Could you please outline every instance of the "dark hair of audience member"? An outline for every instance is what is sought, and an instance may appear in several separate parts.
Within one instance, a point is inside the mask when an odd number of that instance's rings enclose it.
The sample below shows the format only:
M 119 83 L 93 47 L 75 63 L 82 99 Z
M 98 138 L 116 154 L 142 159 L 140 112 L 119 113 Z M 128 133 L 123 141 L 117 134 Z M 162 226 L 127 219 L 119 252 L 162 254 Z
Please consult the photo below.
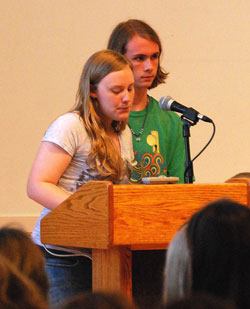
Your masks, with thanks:
M 172 302 L 195 293 L 206 292 L 218 297 L 234 301 L 239 308 L 247 308 L 250 304 L 250 228 L 250 209 L 245 206 L 229 200 L 220 200 L 208 205 L 192 216 L 189 222 L 179 231 L 169 247 L 167 258 L 165 273 L 166 278 L 165 285 L 165 298 L 168 303 Z M 180 246 L 186 243 L 180 251 Z
M 16 265 L 15 265 L 8 259 L 0 254 L 0 308 L 7 309 L 18 309 L 22 308 L 37 309 L 44 309 L 48 308 L 48 305 L 42 294 L 40 290 L 35 283 L 17 269 Z
M 21 272 L 32 280 L 39 288 L 45 297 L 47 298 L 48 292 L 48 281 L 45 269 L 45 265 L 44 258 L 40 250 L 33 242 L 30 237 L 26 232 L 22 230 L 17 228 L 8 227 L 4 227 L 0 229 L 0 253 L 11 261 Z
M 65 309 L 136 309 L 136 307 L 130 300 L 120 293 L 98 292 L 92 292 L 94 293 L 88 292 L 90 293 L 85 293 L 77 295 L 78 296 L 73 297 L 66 302 L 64 304 L 62 308 Z

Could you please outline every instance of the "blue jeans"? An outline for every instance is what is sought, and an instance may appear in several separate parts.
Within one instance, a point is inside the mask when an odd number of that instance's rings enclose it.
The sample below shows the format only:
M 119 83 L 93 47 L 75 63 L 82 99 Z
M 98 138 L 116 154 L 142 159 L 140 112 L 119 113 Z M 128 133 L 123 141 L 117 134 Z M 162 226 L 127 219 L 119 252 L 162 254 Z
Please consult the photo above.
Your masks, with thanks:
M 49 300 L 51 308 L 54 308 L 69 298 L 79 293 L 92 290 L 92 263 L 90 259 L 86 257 L 82 257 L 59 258 L 54 258 L 46 257 L 46 264 L 45 268 L 47 273 L 50 286 L 49 291 Z

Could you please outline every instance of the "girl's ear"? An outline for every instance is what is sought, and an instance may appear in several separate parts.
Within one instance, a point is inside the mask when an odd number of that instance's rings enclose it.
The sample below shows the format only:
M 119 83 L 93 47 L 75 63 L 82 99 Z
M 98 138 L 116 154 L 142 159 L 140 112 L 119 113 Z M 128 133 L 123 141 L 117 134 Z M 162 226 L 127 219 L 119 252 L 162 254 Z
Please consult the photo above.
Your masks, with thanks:
M 90 85 L 90 97 L 95 98 L 97 98 L 96 89 L 97 88 L 93 85 Z
M 97 98 L 97 94 L 94 92 L 90 92 L 90 97 L 95 98 Z

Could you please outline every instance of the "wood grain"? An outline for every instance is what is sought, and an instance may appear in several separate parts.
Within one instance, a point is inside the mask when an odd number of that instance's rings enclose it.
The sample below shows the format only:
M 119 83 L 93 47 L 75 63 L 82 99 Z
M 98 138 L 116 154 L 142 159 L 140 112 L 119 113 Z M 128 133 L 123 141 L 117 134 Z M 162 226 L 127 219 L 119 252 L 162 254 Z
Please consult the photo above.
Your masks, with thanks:
M 93 265 L 93 273 L 92 277 L 93 281 L 93 291 L 103 290 L 108 291 L 120 291 L 128 296 L 132 299 L 132 285 L 131 262 L 131 251 L 125 247 L 117 246 L 109 250 L 95 249 L 92 250 L 92 257 L 94 262 Z
M 108 248 L 110 243 L 112 243 L 112 206 L 111 208 L 112 200 L 112 187 L 110 182 L 90 182 L 81 187 L 81 188 L 41 220 L 41 241 L 46 244 L 92 248 Z
M 181 225 L 187 221 L 192 214 L 208 203 L 221 198 L 229 198 L 243 204 L 247 205 L 247 186 L 243 184 L 234 183 L 236 184 L 209 184 L 151 185 L 113 186 L 114 212 L 114 228 L 113 245 L 123 245 L 127 244 L 134 245 L 141 245 L 137 248 L 143 249 L 143 243 L 146 249 L 151 245 L 150 249 L 161 247 L 158 245 L 162 244 L 162 248 L 167 247 L 163 244 L 168 244 Z
M 188 220 L 192 214 L 208 203 L 220 198 L 229 198 L 246 205 L 248 204 L 248 187 L 246 183 L 206 184 L 177 184 L 155 185 L 113 185 L 109 182 L 89 182 L 81 188 L 68 199 L 42 219 L 41 226 L 42 242 L 48 244 L 105 249 L 121 245 L 131 246 L 138 245 L 143 249 L 143 245 L 152 248 L 166 247 L 180 226 Z

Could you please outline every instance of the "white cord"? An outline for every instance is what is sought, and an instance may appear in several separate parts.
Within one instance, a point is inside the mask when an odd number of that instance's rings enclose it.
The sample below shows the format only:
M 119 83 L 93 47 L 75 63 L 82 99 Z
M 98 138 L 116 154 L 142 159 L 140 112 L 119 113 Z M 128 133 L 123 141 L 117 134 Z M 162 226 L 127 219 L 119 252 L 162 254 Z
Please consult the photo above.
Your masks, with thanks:
M 53 252 L 51 252 L 43 243 L 43 246 L 46 251 L 47 252 L 51 255 L 53 256 L 60 257 L 72 257 L 83 256 L 89 258 L 91 260 L 92 260 L 91 256 L 86 253 L 78 253 L 62 254 L 57 254 Z

